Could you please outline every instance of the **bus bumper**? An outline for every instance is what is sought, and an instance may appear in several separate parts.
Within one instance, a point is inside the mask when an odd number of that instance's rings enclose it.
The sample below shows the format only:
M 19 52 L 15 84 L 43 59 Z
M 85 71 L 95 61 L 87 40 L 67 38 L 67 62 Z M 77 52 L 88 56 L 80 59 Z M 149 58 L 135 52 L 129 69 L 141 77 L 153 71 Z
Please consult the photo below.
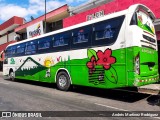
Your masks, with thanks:
M 137 78 L 134 82 L 134 86 L 137 87 L 138 87 L 151 84 L 158 83 L 159 79 L 159 74 L 158 74 L 156 75 L 155 75 L 147 77 L 141 77 Z

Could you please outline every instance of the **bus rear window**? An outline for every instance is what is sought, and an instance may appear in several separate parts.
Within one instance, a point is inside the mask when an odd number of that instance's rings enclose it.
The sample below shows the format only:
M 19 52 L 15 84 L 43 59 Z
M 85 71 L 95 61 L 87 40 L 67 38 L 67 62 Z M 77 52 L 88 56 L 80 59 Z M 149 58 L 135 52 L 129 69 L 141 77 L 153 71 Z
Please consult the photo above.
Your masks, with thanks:
M 137 25 L 137 14 L 135 12 L 134 15 L 133 15 L 131 20 L 130 25 Z
M 153 19 L 150 14 L 146 11 L 142 9 L 139 9 L 135 14 L 134 16 L 133 14 L 133 17 L 131 21 L 132 25 L 133 24 L 139 25 L 137 26 L 139 27 L 143 30 L 150 33 L 155 35 L 155 30 L 153 22 Z M 136 17 L 136 21 L 135 19 Z M 137 24 L 136 22 L 137 20 Z

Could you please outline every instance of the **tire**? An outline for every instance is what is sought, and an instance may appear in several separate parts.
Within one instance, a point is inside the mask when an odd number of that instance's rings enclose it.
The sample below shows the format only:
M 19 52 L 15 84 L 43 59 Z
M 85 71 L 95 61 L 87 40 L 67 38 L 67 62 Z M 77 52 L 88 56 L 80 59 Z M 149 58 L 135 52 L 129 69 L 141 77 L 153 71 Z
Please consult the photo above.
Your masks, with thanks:
M 15 81 L 15 75 L 13 71 L 10 71 L 9 75 L 9 79 L 12 81 Z
M 71 85 L 70 78 L 68 74 L 66 72 L 62 71 L 63 72 L 59 72 L 56 77 L 56 81 L 57 87 L 58 89 L 64 91 L 68 91 Z

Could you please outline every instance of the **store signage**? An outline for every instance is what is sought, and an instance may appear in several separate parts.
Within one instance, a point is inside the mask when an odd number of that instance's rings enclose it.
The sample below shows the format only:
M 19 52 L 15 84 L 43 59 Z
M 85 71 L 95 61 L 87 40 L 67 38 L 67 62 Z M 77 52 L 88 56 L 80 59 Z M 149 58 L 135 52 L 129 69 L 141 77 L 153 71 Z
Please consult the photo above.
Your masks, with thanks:
M 88 14 L 86 18 L 87 20 L 87 21 L 101 17 L 105 16 L 104 15 L 104 10 L 100 11 L 99 11 L 95 13 L 89 15 Z
M 31 26 L 27 27 L 27 38 L 30 38 L 41 35 L 42 33 L 43 35 L 43 25 L 42 21 L 40 22 L 39 22 Z

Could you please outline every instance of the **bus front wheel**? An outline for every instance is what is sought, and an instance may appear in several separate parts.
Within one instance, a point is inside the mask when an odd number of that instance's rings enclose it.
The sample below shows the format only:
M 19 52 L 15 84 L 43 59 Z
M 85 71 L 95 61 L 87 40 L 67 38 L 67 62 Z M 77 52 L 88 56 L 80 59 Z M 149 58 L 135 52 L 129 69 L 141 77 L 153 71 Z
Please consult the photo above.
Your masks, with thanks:
M 9 74 L 9 78 L 11 81 L 15 81 L 15 76 L 13 70 L 11 70 Z
M 58 73 L 56 79 L 57 88 L 60 90 L 65 91 L 69 90 L 71 84 L 69 75 L 65 72 L 63 71 L 62 71 Z

